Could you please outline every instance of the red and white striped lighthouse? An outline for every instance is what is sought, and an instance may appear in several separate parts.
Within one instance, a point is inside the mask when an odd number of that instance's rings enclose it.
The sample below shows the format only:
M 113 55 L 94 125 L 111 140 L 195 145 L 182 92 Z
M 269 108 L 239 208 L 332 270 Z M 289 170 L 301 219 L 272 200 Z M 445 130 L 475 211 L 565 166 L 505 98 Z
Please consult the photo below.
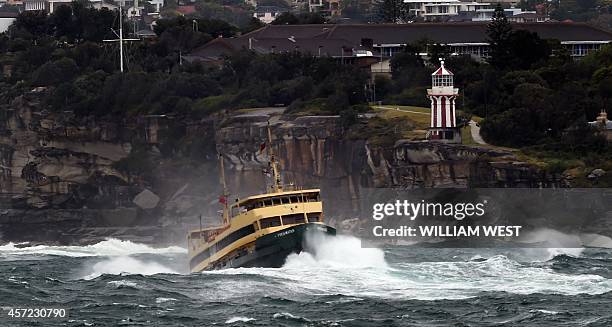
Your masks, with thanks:
M 431 122 L 428 135 L 429 140 L 443 140 L 447 142 L 460 142 L 460 133 L 457 128 L 456 120 L 455 101 L 458 95 L 458 88 L 454 88 L 453 79 L 453 73 L 448 70 L 444 65 L 444 61 L 440 59 L 441 65 L 432 75 L 432 88 L 427 90 L 427 95 L 431 102 Z

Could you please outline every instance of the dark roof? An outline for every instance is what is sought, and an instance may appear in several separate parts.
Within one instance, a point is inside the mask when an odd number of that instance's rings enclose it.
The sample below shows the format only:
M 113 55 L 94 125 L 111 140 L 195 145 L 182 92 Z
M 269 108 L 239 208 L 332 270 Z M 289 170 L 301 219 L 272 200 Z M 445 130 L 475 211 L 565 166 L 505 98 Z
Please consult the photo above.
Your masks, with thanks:
M 486 35 L 487 23 L 467 22 L 469 23 L 424 23 L 402 24 L 362 24 L 328 25 L 324 24 L 318 25 L 270 25 L 248 34 L 260 38 L 286 38 L 292 36 L 299 38 L 319 38 L 342 39 L 348 40 L 354 43 L 359 43 L 362 38 L 372 38 L 375 44 L 381 44 L 410 43 L 425 38 L 442 43 L 477 43 L 486 42 Z M 545 23 L 532 23 L 512 24 L 517 29 L 524 29 L 538 33 L 542 38 L 551 39 L 557 39 L 561 41 L 612 41 L 612 33 L 597 28 L 586 24 L 576 23 L 547 22 Z
M 250 38 L 252 48 L 258 52 L 287 51 L 298 50 L 317 54 L 320 46 L 322 54 L 333 56 L 340 56 L 342 47 L 356 50 L 364 49 L 361 45 L 364 39 L 371 39 L 373 44 L 405 44 L 427 39 L 440 43 L 487 43 L 487 23 L 470 23 L 424 23 L 402 24 L 350 24 L 336 25 L 330 24 L 308 25 L 268 25 L 259 29 L 235 38 L 217 39 L 193 51 L 191 55 L 204 57 L 217 58 L 223 53 L 248 47 Z M 524 29 L 538 33 L 540 37 L 547 39 L 557 39 L 561 41 L 612 41 L 612 33 L 597 28 L 586 24 L 575 23 L 547 22 L 545 23 L 518 23 L 512 24 L 515 29 Z
M 543 18 L 546 16 L 541 14 L 535 13 L 520 13 L 515 15 L 509 17 L 509 18 L 514 17 L 535 18 Z
M 328 56 L 337 57 L 350 55 L 353 50 L 364 50 L 366 49 L 358 44 L 351 43 L 349 40 L 336 39 L 314 38 L 291 38 L 259 38 L 251 37 L 251 49 L 260 53 L 286 52 L 293 51 L 307 52 L 315 55 L 319 55 L 319 48 L 321 56 Z M 220 53 L 225 53 L 229 50 L 245 49 L 249 48 L 249 37 L 245 38 L 217 38 L 206 45 L 193 51 L 190 55 L 205 58 L 211 58 L 218 57 Z
M 278 6 L 257 6 L 255 10 L 256 13 L 262 13 L 271 12 L 269 13 L 276 12 L 280 12 L 282 13 L 290 11 L 288 10 L 290 9 L 280 7 Z
M 0 11 L 0 18 L 15 18 L 19 16 L 19 12 L 7 11 L 2 10 L 4 11 Z

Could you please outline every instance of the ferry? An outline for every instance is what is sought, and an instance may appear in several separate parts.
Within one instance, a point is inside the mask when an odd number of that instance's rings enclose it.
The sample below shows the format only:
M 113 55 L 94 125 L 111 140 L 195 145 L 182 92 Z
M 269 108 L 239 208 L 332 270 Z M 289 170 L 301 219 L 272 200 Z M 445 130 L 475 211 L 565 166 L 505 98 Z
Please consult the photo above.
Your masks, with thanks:
M 266 187 L 267 193 L 250 196 L 243 199 L 237 199 L 232 205 L 228 203 L 228 193 L 224 175 L 223 156 L 219 157 L 223 194 L 219 199 L 223 206 L 223 225 L 207 228 L 199 228 L 188 232 L 187 238 L 189 263 L 191 272 L 241 267 L 266 267 L 277 268 L 282 266 L 290 253 L 314 252 L 313 244 L 306 239 L 317 240 L 320 235 L 336 235 L 336 229 L 324 223 L 323 206 L 319 189 L 299 189 L 292 185 L 282 185 L 281 174 L 272 149 L 272 140 L 270 128 L 268 123 L 268 141 L 261 146 L 262 150 L 267 147 L 269 173 L 272 178 L 272 186 Z

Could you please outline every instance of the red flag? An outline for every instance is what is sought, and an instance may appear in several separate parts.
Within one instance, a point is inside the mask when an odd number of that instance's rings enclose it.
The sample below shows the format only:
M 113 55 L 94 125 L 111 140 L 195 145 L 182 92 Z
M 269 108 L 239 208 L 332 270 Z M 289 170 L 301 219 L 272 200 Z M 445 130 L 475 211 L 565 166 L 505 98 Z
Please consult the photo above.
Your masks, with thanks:
M 224 205 L 227 204 L 227 200 L 225 196 L 220 196 L 219 199 L 219 203 L 224 204 Z
M 266 147 L 266 143 L 264 142 L 265 143 L 261 143 L 260 146 L 259 153 L 261 154 L 265 148 Z

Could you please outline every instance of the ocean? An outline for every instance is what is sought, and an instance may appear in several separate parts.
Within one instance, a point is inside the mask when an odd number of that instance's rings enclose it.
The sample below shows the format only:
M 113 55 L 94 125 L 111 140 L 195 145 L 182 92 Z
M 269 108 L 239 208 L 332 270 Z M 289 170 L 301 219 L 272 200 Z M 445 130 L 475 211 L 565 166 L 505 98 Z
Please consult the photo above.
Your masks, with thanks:
M 187 251 L 179 246 L 160 248 L 112 239 L 88 246 L 30 246 L 26 244 L 7 244 L 0 247 L 0 305 L 3 309 L 0 326 L 612 326 L 612 250 L 599 248 L 573 249 L 450 249 L 395 245 L 382 248 L 361 248 L 359 238 L 339 236 L 322 241 L 315 255 L 305 253 L 291 255 L 282 268 L 242 268 L 190 274 L 187 270 Z M 65 308 L 68 316 L 61 318 L 28 320 L 7 317 L 9 308 Z

